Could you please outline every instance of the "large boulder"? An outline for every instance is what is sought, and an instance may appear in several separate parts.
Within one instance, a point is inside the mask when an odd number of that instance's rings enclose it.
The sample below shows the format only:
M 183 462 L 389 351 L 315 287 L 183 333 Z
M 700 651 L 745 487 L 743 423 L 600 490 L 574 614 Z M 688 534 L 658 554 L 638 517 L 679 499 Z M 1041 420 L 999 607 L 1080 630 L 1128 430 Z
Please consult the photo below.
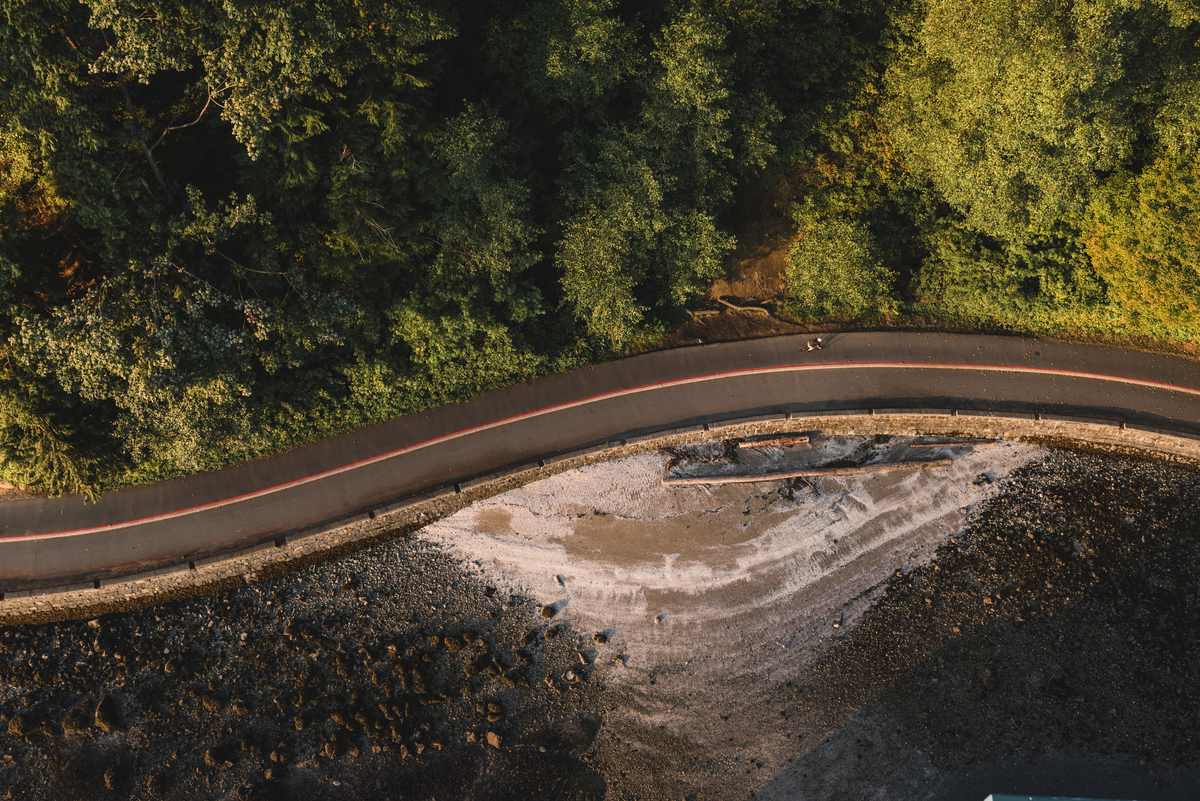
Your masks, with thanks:
M 105 695 L 97 705 L 94 715 L 94 721 L 96 726 L 106 733 L 123 731 L 124 726 L 120 710 L 115 698 L 110 695 Z
M 15 714 L 9 719 L 7 727 L 7 733 L 10 738 L 17 739 L 23 738 L 27 733 L 30 727 L 27 718 L 21 714 Z

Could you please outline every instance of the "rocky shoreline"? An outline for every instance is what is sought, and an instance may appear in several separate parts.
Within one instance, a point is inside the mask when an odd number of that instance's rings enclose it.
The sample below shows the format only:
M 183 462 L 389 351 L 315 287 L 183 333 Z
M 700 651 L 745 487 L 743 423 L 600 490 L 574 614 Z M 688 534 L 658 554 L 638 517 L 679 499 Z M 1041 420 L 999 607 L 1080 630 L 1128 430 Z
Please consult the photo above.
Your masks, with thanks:
M 369 797 L 375 784 L 424 785 L 470 797 L 472 782 L 556 783 L 578 789 L 577 797 L 601 796 L 603 783 L 579 759 L 595 736 L 593 656 L 599 645 L 581 640 L 569 627 L 542 618 L 532 601 L 499 593 L 418 540 L 404 540 L 287 577 L 204 598 L 94 620 L 9 628 L 0 635 L 0 716 L 5 728 L 0 780 L 11 798 L 79 798 L 100 783 L 116 797 L 218 798 Z
M 925 798 L 918 789 L 954 769 L 1019 755 L 1031 766 L 1044 754 L 1096 754 L 1127 762 L 1142 776 L 1123 791 L 1107 787 L 1098 797 L 1194 798 L 1200 789 L 1200 776 L 1187 770 L 1165 783 L 1162 768 L 1200 761 L 1200 739 L 1193 733 L 1200 706 L 1200 474 L 1143 461 L 1053 450 L 1045 461 L 1018 470 L 1001 496 L 983 505 L 962 537 L 942 548 L 932 563 L 892 580 L 885 597 L 870 610 L 851 634 L 838 640 L 796 687 L 779 689 L 780 703 L 799 728 L 827 733 L 829 742 L 816 744 L 758 794 L 765 799 L 858 799 L 869 788 L 887 787 L 893 798 Z M 1067 788 L 1046 795 L 1080 794 Z
M 335 560 L 193 598 L 87 620 L 13 625 L 0 630 L 0 786 L 8 798 L 449 799 L 551 798 L 692 799 L 848 799 L 871 795 L 913 799 L 934 778 L 965 764 L 1068 748 L 1128 754 L 1145 762 L 1144 798 L 1173 798 L 1161 766 L 1200 759 L 1191 723 L 1200 715 L 1200 537 L 1200 476 L 1188 470 L 1121 457 L 1054 450 L 1018 470 L 966 517 L 966 528 L 922 565 L 896 573 L 854 625 L 831 630 L 822 648 L 771 674 L 769 691 L 747 698 L 743 680 L 719 681 L 703 702 L 678 682 L 695 668 L 687 663 L 625 666 L 623 634 L 577 623 L 549 597 L 530 597 L 414 534 Z M 720 753 L 702 744 L 718 736 L 730 744 Z

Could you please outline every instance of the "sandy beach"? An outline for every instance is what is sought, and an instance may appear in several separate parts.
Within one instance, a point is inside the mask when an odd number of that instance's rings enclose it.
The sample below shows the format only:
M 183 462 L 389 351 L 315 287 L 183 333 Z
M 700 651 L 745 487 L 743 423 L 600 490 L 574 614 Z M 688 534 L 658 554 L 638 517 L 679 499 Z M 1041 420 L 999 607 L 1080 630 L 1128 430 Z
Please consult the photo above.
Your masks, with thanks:
M 810 445 L 735 450 L 719 443 L 604 462 L 540 481 L 476 504 L 421 531 L 419 536 L 440 544 L 487 579 L 552 606 L 585 638 L 602 632 L 603 646 L 584 643 L 598 660 L 617 665 L 606 674 L 609 685 L 639 698 L 638 711 L 626 721 L 631 727 L 686 741 L 715 765 L 729 765 L 732 779 L 739 782 L 745 760 L 780 765 L 795 751 L 785 725 L 755 726 L 774 687 L 797 678 L 834 636 L 850 633 L 863 611 L 879 598 L 890 576 L 927 564 L 938 548 L 960 533 L 973 507 L 996 494 L 1009 472 L 1043 455 L 1035 446 L 1007 443 L 983 447 L 911 449 L 912 438 L 816 437 Z M 807 465 L 884 463 L 951 456 L 952 467 L 707 487 L 663 487 L 663 475 L 759 474 Z

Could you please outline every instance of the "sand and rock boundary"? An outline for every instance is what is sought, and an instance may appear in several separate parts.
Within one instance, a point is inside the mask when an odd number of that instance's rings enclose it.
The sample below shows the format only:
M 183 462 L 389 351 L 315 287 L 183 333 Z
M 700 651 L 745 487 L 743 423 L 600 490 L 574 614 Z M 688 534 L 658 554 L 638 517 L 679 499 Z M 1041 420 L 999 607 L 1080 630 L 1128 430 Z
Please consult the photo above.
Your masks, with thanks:
M 665 448 L 709 441 L 791 432 L 818 432 L 833 434 L 972 437 L 1016 441 L 1148 459 L 1183 467 L 1200 468 L 1200 436 L 1117 421 L 1043 414 L 924 409 L 873 409 L 810 413 L 778 413 L 665 430 L 624 440 L 618 440 L 514 467 L 235 552 L 152 572 L 85 584 L 3 594 L 0 598 L 0 625 L 93 617 L 218 591 L 291 572 L 405 535 L 481 500 L 535 481 L 589 464 Z

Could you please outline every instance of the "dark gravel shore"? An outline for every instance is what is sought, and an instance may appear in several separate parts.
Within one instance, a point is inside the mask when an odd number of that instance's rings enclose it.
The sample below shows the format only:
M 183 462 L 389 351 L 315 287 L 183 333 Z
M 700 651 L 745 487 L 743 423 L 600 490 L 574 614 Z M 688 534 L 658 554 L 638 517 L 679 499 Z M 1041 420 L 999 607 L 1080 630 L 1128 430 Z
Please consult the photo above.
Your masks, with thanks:
M 893 580 L 885 597 L 809 671 L 804 687 L 780 688 L 781 702 L 798 727 L 827 735 L 807 761 L 801 757 L 767 788 L 766 797 L 850 799 L 886 790 L 889 798 L 907 798 L 939 774 L 1015 754 L 1034 764 L 1041 755 L 1096 753 L 1139 763 L 1138 799 L 1197 797 L 1196 774 L 1174 777 L 1190 786 L 1164 786 L 1161 767 L 1200 759 L 1200 738 L 1194 727 L 1200 716 L 1200 475 L 1147 462 L 1053 450 L 1047 460 L 1019 470 L 999 497 L 985 505 L 958 541 L 940 549 L 935 562 Z M 1107 792 L 1099 797 L 1131 797 Z
M 140 798 L 388 799 L 617 798 L 913 798 L 939 776 L 1002 757 L 1064 752 L 1127 755 L 1145 774 L 1143 798 L 1168 798 L 1187 777 L 1163 768 L 1200 757 L 1200 655 L 1197 575 L 1200 570 L 1200 476 L 1187 470 L 1121 458 L 1053 450 L 1045 461 L 1018 470 L 999 497 L 974 511 L 968 529 L 929 564 L 893 578 L 883 598 L 851 630 L 835 635 L 821 657 L 776 685 L 744 732 L 781 731 L 793 753 L 786 764 L 754 759 L 719 765 L 682 738 L 639 728 L 640 693 L 606 687 L 607 671 L 619 669 L 620 646 L 541 615 L 541 600 L 508 595 L 418 539 L 403 538 L 348 557 L 212 595 L 104 618 L 10 627 L 0 632 L 0 792 L 13 799 Z
M 206 598 L 93 620 L 11 628 L 0 634 L 0 713 L 5 727 L 0 782 L 10 798 L 297 798 L 478 797 L 494 787 L 507 787 L 511 797 L 602 797 L 604 784 L 581 760 L 600 724 L 583 711 L 594 706 L 593 666 L 580 663 L 574 633 L 542 617 L 529 599 L 511 598 L 468 576 L 441 554 L 417 541 L 403 540 L 325 565 Z

